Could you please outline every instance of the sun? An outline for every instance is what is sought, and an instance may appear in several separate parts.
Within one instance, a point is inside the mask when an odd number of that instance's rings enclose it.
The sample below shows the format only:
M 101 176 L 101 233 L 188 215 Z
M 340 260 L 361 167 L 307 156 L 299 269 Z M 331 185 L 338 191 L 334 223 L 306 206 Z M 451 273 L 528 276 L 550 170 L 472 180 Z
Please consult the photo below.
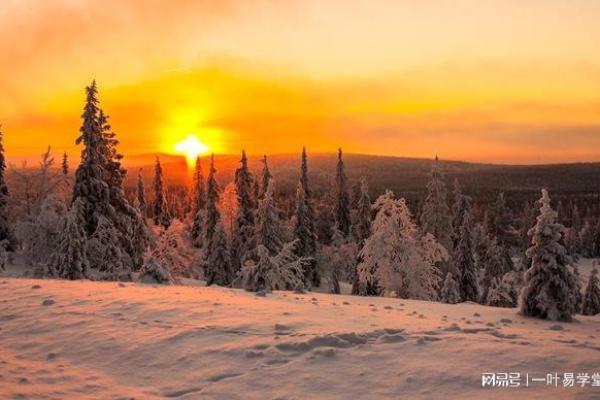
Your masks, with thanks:
M 185 139 L 178 142 L 174 145 L 174 149 L 176 153 L 185 155 L 187 162 L 189 166 L 193 166 L 197 157 L 208 153 L 209 149 L 208 145 L 199 140 L 197 136 L 193 134 L 188 134 Z

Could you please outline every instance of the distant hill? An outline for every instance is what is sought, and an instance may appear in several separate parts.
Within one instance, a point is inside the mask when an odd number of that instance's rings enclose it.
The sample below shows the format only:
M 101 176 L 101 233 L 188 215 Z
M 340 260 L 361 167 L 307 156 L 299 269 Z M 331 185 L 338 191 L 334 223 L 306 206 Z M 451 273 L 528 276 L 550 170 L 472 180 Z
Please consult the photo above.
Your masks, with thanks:
M 497 196 L 498 192 L 504 191 L 511 200 L 516 201 L 526 198 L 532 199 L 538 196 L 540 188 L 547 187 L 555 196 L 597 196 L 600 192 L 600 163 L 587 163 L 540 165 L 505 165 L 485 164 L 440 160 L 450 191 L 453 180 L 458 178 L 466 193 L 483 202 L 489 201 Z M 344 154 L 347 175 L 352 186 L 362 175 L 367 177 L 372 196 L 376 196 L 387 189 L 410 200 L 422 197 L 431 169 L 432 160 L 424 159 L 352 154 Z M 282 193 L 293 193 L 297 184 L 300 161 L 299 154 L 278 154 L 268 156 L 270 169 L 276 180 L 278 191 Z M 314 191 L 318 194 L 329 190 L 334 183 L 337 155 L 330 153 L 309 153 L 309 177 Z M 188 183 L 191 173 L 188 169 L 183 157 L 168 155 L 159 155 L 169 183 L 179 185 Z M 222 155 L 215 157 L 218 178 L 222 186 L 232 181 L 235 169 L 239 164 L 240 155 Z M 133 184 L 137 168 L 143 168 L 145 179 L 151 180 L 154 169 L 154 155 L 130 157 L 126 158 L 126 164 L 130 169 L 128 184 Z M 260 173 L 262 166 L 259 156 L 249 156 L 249 164 L 254 173 Z M 206 175 L 208 171 L 208 157 L 203 157 L 202 164 Z

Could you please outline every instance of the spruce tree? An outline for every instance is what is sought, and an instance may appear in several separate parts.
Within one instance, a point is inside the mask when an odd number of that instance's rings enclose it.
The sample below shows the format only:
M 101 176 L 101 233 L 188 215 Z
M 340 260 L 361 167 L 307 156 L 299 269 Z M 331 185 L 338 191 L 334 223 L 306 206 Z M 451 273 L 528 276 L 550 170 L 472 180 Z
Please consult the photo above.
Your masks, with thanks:
M 7 251 L 12 251 L 12 235 L 8 218 L 8 211 L 9 191 L 5 179 L 5 172 L 6 168 L 5 155 L 3 144 L 3 138 L 2 127 L 0 124 L 0 243 L 4 243 Z
M 123 257 L 122 261 L 127 269 L 136 269 L 141 267 L 143 254 L 148 244 L 148 234 L 142 219 L 137 210 L 129 204 L 125 197 L 123 186 L 126 170 L 121 166 L 122 155 L 117 152 L 118 141 L 108 121 L 108 116 L 104 114 L 99 105 L 97 94 L 97 87 L 95 81 L 86 90 L 86 102 L 82 116 L 83 122 L 76 143 L 84 145 L 80 164 L 76 170 L 72 202 L 81 199 L 81 215 L 86 237 L 90 238 L 96 231 L 101 218 L 105 218 L 111 221 L 116 230 L 115 234 Z
M 200 157 L 196 158 L 192 184 L 191 203 L 190 211 L 193 217 L 200 211 L 204 209 L 206 204 L 206 194 L 204 178 Z
M 52 256 L 49 268 L 51 276 L 74 280 L 87 278 L 89 274 L 89 264 L 87 258 L 87 244 L 81 218 L 84 216 L 84 202 L 83 198 L 77 198 L 73 204 L 69 212 L 65 215 L 60 236 L 58 248 Z
M 144 181 L 143 183 L 142 169 L 139 169 L 137 176 L 137 186 L 136 184 L 137 191 L 136 196 L 138 204 L 139 209 L 142 216 L 145 216 L 147 212 L 147 208 Z
M 582 315 L 596 315 L 600 313 L 600 285 L 598 277 L 598 272 L 597 268 L 594 268 L 588 282 L 585 292 L 582 310 Z
M 110 202 L 110 194 L 108 185 L 105 180 L 106 170 L 106 155 L 101 122 L 99 118 L 99 112 L 96 81 L 93 81 L 91 85 L 86 88 L 86 102 L 82 116 L 83 123 L 80 129 L 80 134 L 75 143 L 84 145 L 81 156 L 81 161 L 75 173 L 75 182 L 73 188 L 72 203 L 81 197 L 81 211 L 83 219 L 83 225 L 86 236 L 91 236 L 94 232 L 100 215 L 114 215 L 114 210 Z
M 249 251 L 254 247 L 252 243 L 254 234 L 254 209 L 253 198 L 252 177 L 248 168 L 246 153 L 242 150 L 241 166 L 235 171 L 235 185 L 237 197 L 237 213 L 234 224 L 233 235 L 233 239 L 231 249 L 231 265 L 235 274 L 239 271 Z
M 217 211 L 216 221 L 209 245 L 208 244 L 207 257 L 205 271 L 205 277 L 207 286 L 214 284 L 221 286 L 227 286 L 231 284 L 233 275 L 230 267 L 227 240 L 226 236 L 220 216 Z
M 61 171 L 64 176 L 66 176 L 69 174 L 69 170 L 68 157 L 66 152 L 63 153 L 63 154 L 61 166 Z
M 441 301 L 445 303 L 452 304 L 458 304 L 461 300 L 458 285 L 451 272 L 448 272 L 444 281 L 441 292 Z
M 427 185 L 427 194 L 420 219 L 423 231 L 427 233 L 431 233 L 437 240 L 441 244 L 449 251 L 452 249 L 450 210 L 447 204 L 447 193 L 440 169 L 438 157 L 436 155 L 432 168 L 430 181 Z
M 264 155 L 262 160 L 263 166 L 261 176 L 261 182 L 259 194 L 258 199 L 263 199 L 264 195 L 267 190 L 269 183 L 272 177 L 272 175 L 269 168 L 266 155 Z
M 577 306 L 575 277 L 568 268 L 570 260 L 564 247 L 561 243 L 564 227 L 556 222 L 557 214 L 551 207 L 548 192 L 543 188 L 540 201 L 540 212 L 535 226 L 529 230 L 531 245 L 527 251 L 527 255 L 531 261 L 531 265 L 525 274 L 525 285 L 521 294 L 521 311 L 524 315 L 559 321 L 571 321 Z
M 336 228 L 342 233 L 344 237 L 349 237 L 351 227 L 350 208 L 350 200 L 347 185 L 347 179 L 345 173 L 345 168 L 342 156 L 342 149 L 338 148 L 338 159 L 336 172 L 335 197 L 334 211 L 336 222 Z
M 512 217 L 509 209 L 506 203 L 506 199 L 504 193 L 500 192 L 495 202 L 491 207 L 489 215 L 489 230 L 492 235 L 498 238 L 498 241 L 501 245 L 506 246 L 510 239 L 511 225 Z
M 356 241 L 360 247 L 365 239 L 369 237 L 371 228 L 371 213 L 372 207 L 368 191 L 367 181 L 365 177 L 361 178 L 360 191 L 360 195 L 357 203 L 356 216 L 353 228 L 353 231 Z
M 218 209 L 219 197 L 219 188 L 216 179 L 216 170 L 214 164 L 214 155 L 211 155 L 211 159 L 209 173 L 207 180 L 206 215 L 205 228 L 204 235 L 205 233 L 204 244 L 205 248 L 209 250 L 212 236 L 218 221 L 220 218 L 220 214 Z
M 486 252 L 483 276 L 481 280 L 481 293 L 480 302 L 485 305 L 489 294 L 488 293 L 495 278 L 496 279 L 501 280 L 504 274 L 510 271 L 506 264 L 503 245 L 502 247 L 494 237 L 490 242 Z
M 455 263 L 459 276 L 459 289 L 462 301 L 468 301 L 477 302 L 479 299 L 479 291 L 477 281 L 477 274 L 475 266 L 474 254 L 471 235 L 470 210 L 470 204 L 468 200 L 464 204 L 464 212 L 460 227 L 459 234 L 460 235 L 457 247 L 455 251 Z
M 163 185 L 163 173 L 159 158 L 157 156 L 155 165 L 154 188 L 153 220 L 155 224 L 164 228 L 167 229 L 172 221 L 167 207 Z
M 283 229 L 279 220 L 279 210 L 276 208 L 274 200 L 274 181 L 272 178 L 268 184 L 267 189 L 262 200 L 260 200 L 257 214 L 256 231 L 256 244 L 264 246 L 272 256 L 278 254 L 281 250 L 284 244 L 284 240 Z
M 308 177 L 308 170 L 306 149 L 303 147 L 302 154 L 300 180 L 297 189 L 294 234 L 297 243 L 295 248 L 298 256 L 307 259 L 305 266 L 305 279 L 306 283 L 314 286 L 320 286 L 320 278 L 316 266 L 316 238 L 314 212 L 312 201 L 312 195 L 309 188 Z
M 206 206 L 206 191 L 203 173 L 199 156 L 196 160 L 196 162 L 193 182 L 192 197 L 192 203 L 191 210 L 193 217 L 193 222 L 191 235 L 193 243 L 197 247 L 201 247 L 204 225 L 204 218 Z

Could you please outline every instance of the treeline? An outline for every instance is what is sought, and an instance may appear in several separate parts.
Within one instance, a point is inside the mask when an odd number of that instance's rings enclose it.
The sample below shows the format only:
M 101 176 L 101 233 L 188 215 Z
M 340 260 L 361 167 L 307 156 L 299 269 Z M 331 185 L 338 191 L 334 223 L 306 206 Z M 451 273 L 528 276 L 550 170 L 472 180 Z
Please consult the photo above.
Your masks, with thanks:
M 72 174 L 65 154 L 57 167 L 49 151 L 44 154 L 39 169 L 15 168 L 7 172 L 11 188 L 10 195 L 5 180 L 4 150 L 0 148 L 0 258 L 5 265 L 9 253 L 17 253 L 36 268 L 36 275 L 67 279 L 148 280 L 173 283 L 184 277 L 204 279 L 208 285 L 239 287 L 252 291 L 291 290 L 303 291 L 318 287 L 340 294 L 346 286 L 355 295 L 386 295 L 452 303 L 467 301 L 502 307 L 520 307 L 525 314 L 568 321 L 576 311 L 592 315 L 600 310 L 600 291 L 595 273 L 584 291 L 577 269 L 572 267 L 571 256 L 597 256 L 599 252 L 600 222 L 591 212 L 580 213 L 576 203 L 559 203 L 560 214 L 571 223 L 567 230 L 558 221 L 545 190 L 539 202 L 526 202 L 518 209 L 511 207 L 502 192 L 492 203 L 475 203 L 456 179 L 450 192 L 438 158 L 433 161 L 425 197 L 411 203 L 388 190 L 372 201 L 366 178 L 349 182 L 341 148 L 338 152 L 334 181 L 328 191 L 315 192 L 309 179 L 309 156 L 304 148 L 300 157 L 295 195 L 280 195 L 266 156 L 262 158 L 262 169 L 254 174 L 243 151 L 232 181 L 221 188 L 213 156 L 206 166 L 198 158 L 190 189 L 167 190 L 161 163 L 157 157 L 152 183 L 147 183 L 138 170 L 136 187 L 126 195 L 124 188 L 125 171 L 115 135 L 98 101 L 96 82 L 87 87 L 81 129 L 75 143 L 83 145 L 80 164 Z

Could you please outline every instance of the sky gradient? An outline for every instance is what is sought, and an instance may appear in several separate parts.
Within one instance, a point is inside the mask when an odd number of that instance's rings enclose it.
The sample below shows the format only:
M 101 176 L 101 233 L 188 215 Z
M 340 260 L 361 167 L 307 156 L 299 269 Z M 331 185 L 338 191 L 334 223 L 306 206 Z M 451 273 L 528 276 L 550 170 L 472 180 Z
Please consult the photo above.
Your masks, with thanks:
M 342 145 L 347 152 L 419 157 L 439 154 L 442 158 L 505 163 L 600 161 L 600 2 L 592 0 L 419 1 L 307 0 L 298 1 L 176 0 L 103 0 L 5 0 L 0 3 L 0 113 L 9 161 L 40 154 L 47 145 L 75 156 L 81 151 L 75 145 L 86 86 L 94 78 L 98 81 L 101 105 L 108 113 L 126 155 L 174 151 L 175 143 L 193 134 L 217 153 L 236 153 L 243 147 L 251 154 L 295 152 L 305 145 L 312 151 L 333 151 Z

